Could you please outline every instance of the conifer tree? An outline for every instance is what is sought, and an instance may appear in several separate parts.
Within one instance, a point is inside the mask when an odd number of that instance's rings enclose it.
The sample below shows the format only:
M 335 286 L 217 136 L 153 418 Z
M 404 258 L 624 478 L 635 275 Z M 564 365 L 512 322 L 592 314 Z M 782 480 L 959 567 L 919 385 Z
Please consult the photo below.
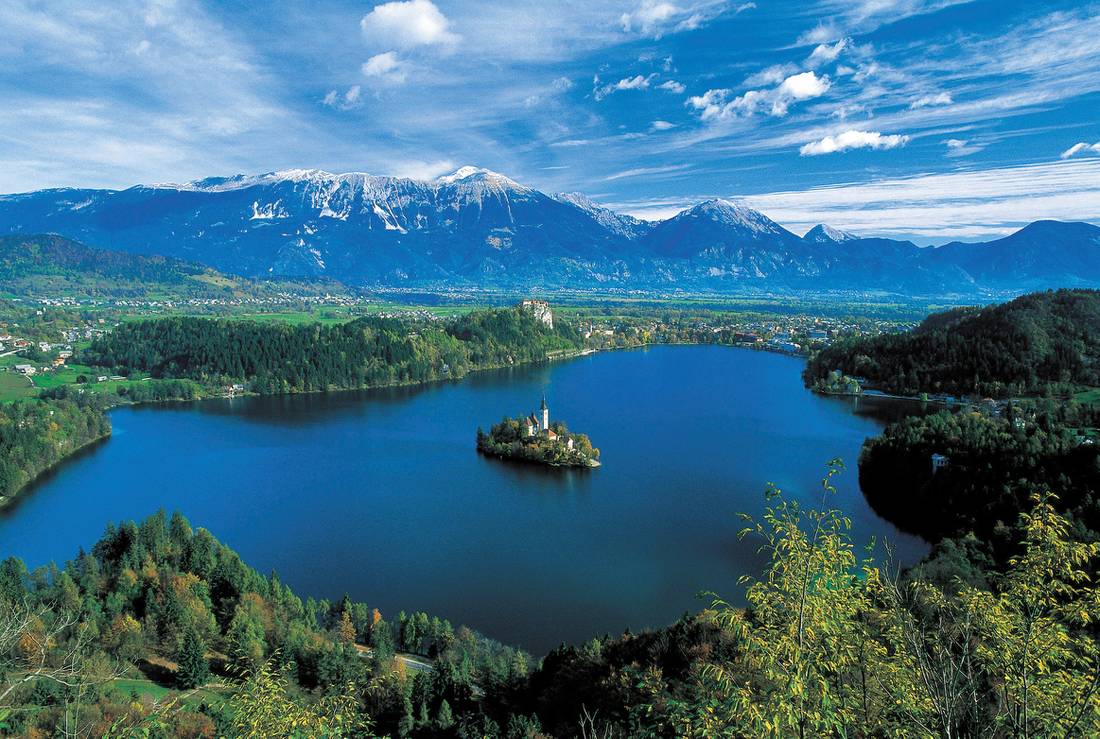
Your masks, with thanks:
M 205 645 L 201 637 L 194 628 L 189 628 L 181 642 L 178 659 L 178 669 L 176 675 L 176 683 L 180 688 L 189 689 L 200 687 L 210 679 L 209 664 L 205 655 Z

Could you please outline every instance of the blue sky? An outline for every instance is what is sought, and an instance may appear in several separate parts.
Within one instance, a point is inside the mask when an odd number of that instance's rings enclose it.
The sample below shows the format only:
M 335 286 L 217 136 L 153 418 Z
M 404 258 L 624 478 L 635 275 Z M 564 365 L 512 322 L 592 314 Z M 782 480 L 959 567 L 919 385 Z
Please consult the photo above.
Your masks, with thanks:
M 814 2 L 644 0 L 561 2 L 430 0 L 384 3 L 189 2 L 4 2 L 0 30 L 0 192 L 17 192 L 56 186 L 124 186 L 303 167 L 432 178 L 468 163 L 488 167 L 543 191 L 580 191 L 614 208 L 645 217 L 663 217 L 706 197 L 740 198 L 798 233 L 821 220 L 859 233 L 912 237 L 922 243 L 998 236 L 1039 217 L 1100 222 L 1100 3 L 994 0 L 818 0 Z

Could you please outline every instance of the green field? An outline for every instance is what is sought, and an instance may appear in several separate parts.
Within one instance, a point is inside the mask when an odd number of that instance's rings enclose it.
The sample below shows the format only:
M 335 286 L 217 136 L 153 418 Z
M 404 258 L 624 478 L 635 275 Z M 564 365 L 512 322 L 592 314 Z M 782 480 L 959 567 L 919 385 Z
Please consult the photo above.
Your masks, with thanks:
M 1074 400 L 1080 403 L 1093 406 L 1100 405 L 1100 388 L 1089 388 L 1091 389 L 1076 393 L 1073 397 Z
M 141 696 L 148 696 L 154 700 L 160 701 L 169 696 L 181 695 L 181 691 L 163 686 L 151 680 L 143 678 L 124 678 L 113 680 L 111 686 L 127 695 L 134 694 Z M 226 696 L 223 692 L 213 688 L 202 688 L 197 690 L 183 692 L 186 696 L 182 701 L 186 704 L 217 703 L 223 701 Z
M 0 371 L 0 401 L 7 401 L 18 400 L 35 396 L 37 392 L 36 388 L 28 378 L 12 371 Z

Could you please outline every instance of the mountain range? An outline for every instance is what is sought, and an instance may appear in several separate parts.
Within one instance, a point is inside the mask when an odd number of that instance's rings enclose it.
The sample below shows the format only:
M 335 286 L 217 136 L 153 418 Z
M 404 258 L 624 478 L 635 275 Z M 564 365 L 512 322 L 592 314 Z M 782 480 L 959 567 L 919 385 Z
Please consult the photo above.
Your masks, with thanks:
M 757 211 L 724 199 L 708 200 L 660 222 L 648 222 L 614 212 L 579 194 L 545 194 L 485 168 L 463 167 L 452 174 L 429 181 L 354 173 L 332 174 L 316 170 L 290 170 L 253 176 L 213 177 L 184 184 L 140 185 L 123 190 L 64 188 L 0 196 L 0 233 L 55 233 L 105 249 L 178 258 L 248 277 L 329 277 L 356 286 L 402 287 L 596 288 L 710 291 L 791 290 L 885 292 L 913 295 L 970 295 L 1020 292 L 1051 287 L 1100 286 L 1100 226 L 1038 220 L 1008 237 L 985 243 L 953 243 L 924 249 L 908 241 L 859 237 L 821 224 L 800 237 Z

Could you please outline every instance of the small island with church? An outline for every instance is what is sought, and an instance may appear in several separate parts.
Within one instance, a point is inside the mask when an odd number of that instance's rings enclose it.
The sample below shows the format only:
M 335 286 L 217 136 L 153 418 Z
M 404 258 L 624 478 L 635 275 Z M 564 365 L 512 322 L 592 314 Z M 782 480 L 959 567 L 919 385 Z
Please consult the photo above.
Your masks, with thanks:
M 506 418 L 493 426 L 487 434 L 480 427 L 477 432 L 477 448 L 482 454 L 557 467 L 599 467 L 599 449 L 594 448 L 586 435 L 569 432 L 563 422 L 550 422 L 548 406 L 544 397 L 539 412 L 516 418 Z

